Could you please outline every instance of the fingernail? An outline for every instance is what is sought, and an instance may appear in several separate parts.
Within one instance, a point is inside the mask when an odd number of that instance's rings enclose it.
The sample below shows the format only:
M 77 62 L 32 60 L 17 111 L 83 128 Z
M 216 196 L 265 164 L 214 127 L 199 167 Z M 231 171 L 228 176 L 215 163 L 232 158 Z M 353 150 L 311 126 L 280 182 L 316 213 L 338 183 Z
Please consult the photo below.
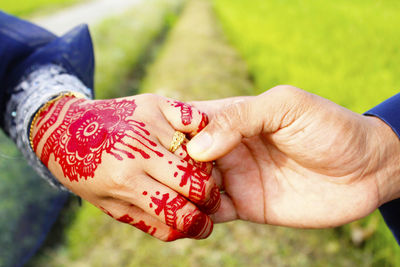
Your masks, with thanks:
M 209 134 L 205 132 L 203 132 L 194 137 L 189 143 L 188 145 L 188 149 L 189 149 L 191 153 L 196 154 L 200 154 L 206 151 L 212 146 L 213 140 L 212 136 Z

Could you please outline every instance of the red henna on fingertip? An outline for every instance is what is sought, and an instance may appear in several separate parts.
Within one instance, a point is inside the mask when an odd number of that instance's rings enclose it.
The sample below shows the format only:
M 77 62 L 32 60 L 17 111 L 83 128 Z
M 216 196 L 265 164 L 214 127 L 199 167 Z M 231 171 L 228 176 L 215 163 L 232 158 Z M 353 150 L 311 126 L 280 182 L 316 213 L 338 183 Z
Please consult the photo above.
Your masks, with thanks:
M 213 228 L 213 224 L 211 220 L 210 220 L 208 216 L 200 212 L 194 212 L 184 217 L 184 231 L 188 236 L 193 238 L 200 239 L 207 238 L 211 233 Z
M 190 124 L 191 124 L 192 120 L 192 106 L 188 104 L 178 101 L 174 101 L 174 103 L 170 105 L 172 106 L 181 108 L 180 109 L 181 115 L 181 120 L 182 124 L 186 126 Z

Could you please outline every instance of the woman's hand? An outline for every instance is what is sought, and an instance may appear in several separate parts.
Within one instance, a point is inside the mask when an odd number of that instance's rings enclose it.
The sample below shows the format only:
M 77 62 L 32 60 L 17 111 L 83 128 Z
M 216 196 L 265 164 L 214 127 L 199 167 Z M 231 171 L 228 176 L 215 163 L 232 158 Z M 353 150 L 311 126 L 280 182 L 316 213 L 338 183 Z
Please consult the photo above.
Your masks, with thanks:
M 399 165 L 400 145 L 398 138 L 388 125 L 377 118 L 359 115 L 320 97 L 290 86 L 278 86 L 259 96 L 238 98 L 216 101 L 193 103 L 196 107 L 206 112 L 210 117 L 210 124 L 187 144 L 189 153 L 194 159 L 205 161 L 218 159 L 215 168 L 215 178 L 220 173 L 226 194 L 222 194 L 222 206 L 215 215 L 215 222 L 240 219 L 285 226 L 318 228 L 338 226 L 366 216 L 387 201 L 400 197 L 400 169 Z
M 33 148 L 36 154 L 62 184 L 76 194 L 87 200 L 117 220 L 134 226 L 164 241 L 168 241 L 183 237 L 206 238 L 211 232 L 214 224 L 206 214 L 214 213 L 220 204 L 219 191 L 211 175 L 212 163 L 197 163 L 188 156 L 185 144 L 172 154 L 168 149 L 175 131 L 179 130 L 193 136 L 207 124 L 207 116 L 186 104 L 154 95 L 147 94 L 126 98 L 106 100 L 88 100 L 65 96 L 52 104 L 40 114 L 33 128 Z

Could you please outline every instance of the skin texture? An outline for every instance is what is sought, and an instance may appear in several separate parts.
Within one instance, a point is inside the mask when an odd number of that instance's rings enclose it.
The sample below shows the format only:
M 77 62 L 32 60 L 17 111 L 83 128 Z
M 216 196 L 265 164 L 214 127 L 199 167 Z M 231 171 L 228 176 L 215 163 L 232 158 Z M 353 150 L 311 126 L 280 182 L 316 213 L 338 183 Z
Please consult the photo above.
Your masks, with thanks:
M 196 162 L 188 156 L 184 145 L 173 153 L 167 151 L 176 128 L 190 136 L 194 136 L 204 123 L 204 114 L 187 104 L 177 105 L 170 105 L 176 101 L 154 95 L 146 94 L 127 98 L 104 100 L 86 100 L 67 96 L 58 100 L 41 113 L 33 128 L 33 149 L 44 164 L 65 187 L 93 204 L 118 221 L 129 224 L 164 241 L 170 241 L 179 238 L 188 237 L 200 239 L 205 238 L 212 232 L 213 224 L 207 214 L 216 211 L 220 203 L 220 196 L 215 194 L 216 183 L 211 174 L 212 164 Z M 185 106 L 185 113 L 180 109 Z
M 193 158 L 200 161 L 208 161 L 217 159 L 213 175 L 219 178 L 224 190 L 221 207 L 213 217 L 215 223 L 239 219 L 261 223 L 304 228 L 321 228 L 338 226 L 364 217 L 386 202 L 399 197 L 399 164 L 400 146 L 398 138 L 390 127 L 377 118 L 359 115 L 325 99 L 290 86 L 278 86 L 256 97 L 241 97 L 216 101 L 192 102 L 195 106 L 209 115 L 211 121 L 205 129 L 188 143 L 188 152 Z

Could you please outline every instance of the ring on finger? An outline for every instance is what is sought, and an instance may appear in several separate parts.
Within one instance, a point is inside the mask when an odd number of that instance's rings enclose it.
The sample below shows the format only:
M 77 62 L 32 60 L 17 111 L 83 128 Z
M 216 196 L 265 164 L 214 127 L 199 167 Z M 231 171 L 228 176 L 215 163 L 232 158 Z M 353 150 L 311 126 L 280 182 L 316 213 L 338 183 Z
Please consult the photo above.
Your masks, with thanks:
M 173 153 L 181 146 L 184 141 L 186 137 L 187 136 L 183 133 L 179 131 L 176 131 L 174 134 L 172 141 L 170 145 L 169 151 Z

